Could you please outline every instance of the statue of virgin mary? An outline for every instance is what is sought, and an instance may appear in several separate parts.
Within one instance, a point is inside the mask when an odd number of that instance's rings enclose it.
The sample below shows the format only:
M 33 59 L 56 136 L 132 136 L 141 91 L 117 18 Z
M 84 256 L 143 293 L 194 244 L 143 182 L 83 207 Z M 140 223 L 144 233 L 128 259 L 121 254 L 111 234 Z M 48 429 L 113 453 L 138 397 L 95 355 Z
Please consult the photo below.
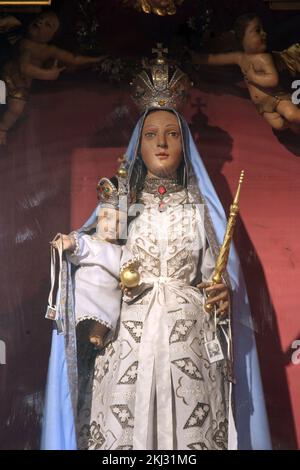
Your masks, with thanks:
M 147 72 L 143 71 L 134 81 L 134 98 L 144 111 L 135 128 L 126 153 L 126 163 L 122 173 L 126 175 L 126 189 L 129 201 L 128 215 L 130 222 L 125 248 L 140 262 L 140 282 L 138 286 L 123 292 L 119 321 L 103 350 L 88 352 L 88 346 L 76 339 L 76 327 L 73 310 L 72 277 L 68 262 L 63 260 L 60 298 L 57 303 L 60 316 L 65 326 L 63 332 L 54 325 L 45 403 L 42 440 L 42 449 L 149 450 L 192 450 L 271 449 L 270 440 L 257 354 L 247 294 L 238 257 L 232 245 L 226 273 L 213 298 L 217 307 L 209 314 L 205 308 L 205 288 L 213 275 L 215 262 L 226 228 L 225 214 L 193 140 L 187 123 L 177 110 L 187 96 L 188 78 L 178 69 L 171 69 L 161 52 Z M 78 233 L 91 232 L 95 224 L 96 210 Z

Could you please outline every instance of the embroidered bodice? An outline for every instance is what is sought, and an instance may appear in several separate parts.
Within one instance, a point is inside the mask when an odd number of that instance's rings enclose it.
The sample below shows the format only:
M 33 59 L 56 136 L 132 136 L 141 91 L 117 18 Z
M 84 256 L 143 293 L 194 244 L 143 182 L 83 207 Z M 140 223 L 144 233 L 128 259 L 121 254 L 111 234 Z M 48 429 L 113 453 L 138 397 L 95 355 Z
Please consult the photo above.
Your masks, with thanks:
M 159 197 L 145 192 L 141 193 L 139 203 L 143 204 L 142 213 L 134 220 L 129 228 L 129 234 L 127 246 L 134 256 L 138 256 L 141 262 L 141 280 L 145 282 L 159 278 L 169 278 L 181 280 L 185 285 L 193 285 L 197 275 L 199 260 L 201 269 L 205 255 L 204 272 L 202 269 L 202 276 L 207 277 L 211 274 L 213 263 L 210 254 L 206 249 L 205 235 L 201 213 L 201 208 L 190 202 L 186 189 L 170 194 L 163 199 L 167 206 L 164 212 L 158 211 Z

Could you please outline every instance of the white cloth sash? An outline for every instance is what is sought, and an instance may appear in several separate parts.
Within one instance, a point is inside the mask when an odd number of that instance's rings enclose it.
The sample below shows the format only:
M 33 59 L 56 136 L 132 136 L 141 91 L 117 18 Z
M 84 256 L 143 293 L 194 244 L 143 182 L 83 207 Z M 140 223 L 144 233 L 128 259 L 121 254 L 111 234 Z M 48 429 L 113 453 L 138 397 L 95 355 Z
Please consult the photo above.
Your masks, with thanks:
M 156 396 L 157 410 L 157 450 L 174 450 L 173 436 L 174 432 L 172 402 L 172 381 L 171 376 L 169 348 L 168 311 L 166 300 L 166 291 L 175 296 L 184 297 L 189 303 L 193 302 L 200 308 L 201 298 L 199 289 L 188 285 L 180 280 L 168 277 L 142 279 L 145 283 L 153 285 L 144 321 L 143 330 L 139 351 L 138 377 L 136 385 L 135 418 L 133 441 L 133 449 L 138 450 L 152 449 L 153 442 L 149 442 L 148 430 L 152 428 L 153 415 L 150 408 L 154 406 L 154 396 Z M 153 394 L 153 383 L 154 381 L 156 394 Z

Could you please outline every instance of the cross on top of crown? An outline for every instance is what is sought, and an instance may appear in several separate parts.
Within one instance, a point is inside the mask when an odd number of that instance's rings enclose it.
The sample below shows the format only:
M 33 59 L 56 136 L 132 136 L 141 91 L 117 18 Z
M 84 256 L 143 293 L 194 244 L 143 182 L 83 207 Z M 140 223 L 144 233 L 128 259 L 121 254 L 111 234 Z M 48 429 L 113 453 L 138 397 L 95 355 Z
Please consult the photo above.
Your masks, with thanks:
M 152 52 L 153 54 L 157 53 L 157 60 L 163 60 L 164 58 L 163 54 L 165 53 L 166 55 L 168 52 L 168 48 L 163 48 L 163 47 L 162 43 L 157 43 L 157 48 L 152 48 Z

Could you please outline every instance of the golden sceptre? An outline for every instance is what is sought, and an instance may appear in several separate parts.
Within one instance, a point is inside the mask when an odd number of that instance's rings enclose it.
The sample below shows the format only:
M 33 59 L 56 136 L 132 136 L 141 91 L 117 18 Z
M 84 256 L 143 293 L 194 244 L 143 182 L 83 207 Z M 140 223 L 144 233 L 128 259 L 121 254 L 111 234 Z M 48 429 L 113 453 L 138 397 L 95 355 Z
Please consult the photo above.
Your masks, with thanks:
M 219 284 L 222 280 L 222 276 L 226 268 L 228 260 L 231 242 L 236 221 L 237 216 L 239 212 L 239 203 L 241 187 L 244 177 L 244 170 L 242 170 L 240 175 L 238 187 L 235 197 L 234 201 L 230 207 L 230 212 L 223 243 L 220 250 L 216 263 L 214 274 L 212 278 L 212 285 Z M 212 310 L 213 306 L 212 304 L 207 304 L 206 309 L 209 313 Z

